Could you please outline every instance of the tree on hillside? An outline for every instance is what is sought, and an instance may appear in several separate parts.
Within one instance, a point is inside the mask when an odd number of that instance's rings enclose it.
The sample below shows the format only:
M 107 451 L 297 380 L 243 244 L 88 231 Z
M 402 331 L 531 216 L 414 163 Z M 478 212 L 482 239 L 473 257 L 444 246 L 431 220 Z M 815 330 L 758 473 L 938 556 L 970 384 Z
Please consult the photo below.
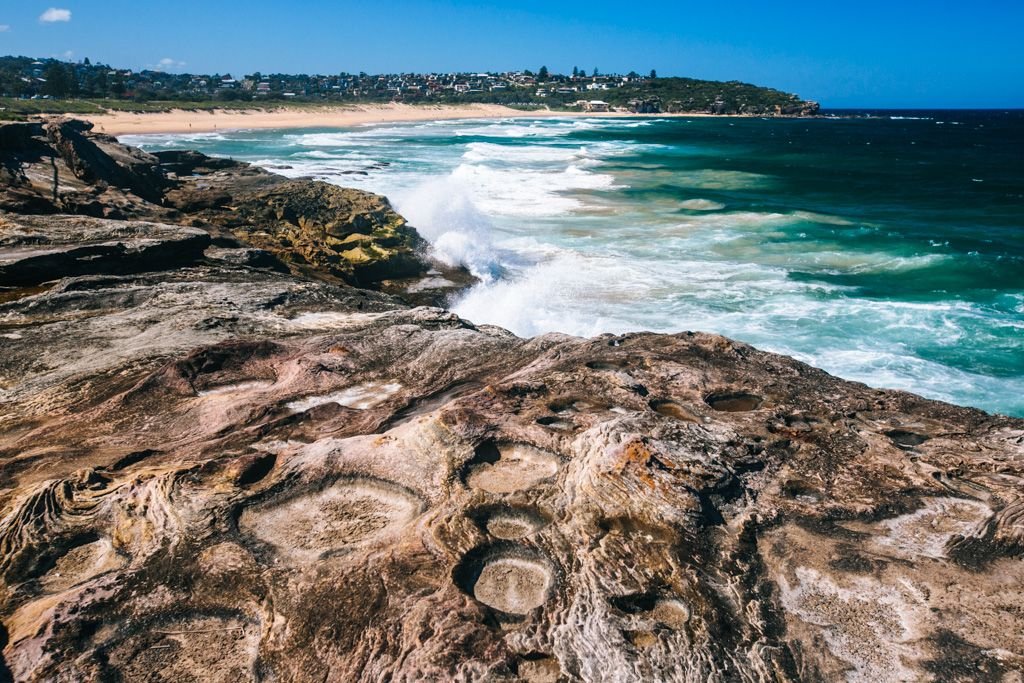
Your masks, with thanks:
M 87 95 L 93 97 L 102 97 L 106 96 L 108 89 L 108 81 L 106 69 L 98 69 L 93 71 L 86 81 L 86 87 Z
M 16 97 L 30 93 L 30 85 L 22 79 L 19 72 L 13 68 L 5 68 L 0 71 L 0 94 L 4 94 Z
M 542 66 L 539 70 L 537 76 L 539 80 L 544 81 L 548 80 L 549 76 L 549 72 L 547 66 Z
M 596 77 L 599 75 L 599 72 L 597 67 L 594 67 L 593 72 L 593 76 Z
M 655 69 L 651 69 L 649 77 L 651 79 L 655 79 L 657 78 L 657 74 Z
M 573 79 L 578 78 L 580 72 L 579 71 L 578 67 L 574 66 L 573 68 L 572 75 Z
M 44 94 L 57 98 L 64 98 L 71 94 L 73 82 L 73 76 L 64 65 L 58 62 L 54 62 L 48 67 L 44 73 L 45 82 L 42 88 Z

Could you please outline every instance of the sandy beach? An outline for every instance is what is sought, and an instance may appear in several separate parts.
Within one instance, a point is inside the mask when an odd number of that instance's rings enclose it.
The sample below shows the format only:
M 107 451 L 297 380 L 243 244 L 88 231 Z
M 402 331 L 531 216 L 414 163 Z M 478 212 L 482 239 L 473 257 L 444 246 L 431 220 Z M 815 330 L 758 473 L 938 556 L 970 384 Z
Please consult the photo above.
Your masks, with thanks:
M 284 107 L 276 109 L 234 110 L 175 110 L 151 113 L 112 112 L 96 115 L 72 115 L 93 122 L 98 131 L 112 135 L 205 132 L 245 129 L 279 129 L 321 127 L 345 127 L 366 124 L 417 121 L 487 118 L 504 118 L 571 117 L 575 116 L 604 117 L 646 116 L 627 112 L 581 112 L 540 110 L 526 111 L 493 104 L 470 104 L 455 106 L 392 104 L 357 105 L 342 107 Z M 700 113 L 683 115 L 689 117 L 709 116 Z M 659 117 L 680 116 L 675 114 L 658 114 Z
M 429 106 L 398 104 L 358 105 L 348 107 L 288 108 L 261 110 L 176 110 L 154 113 L 112 112 L 100 115 L 83 115 L 77 116 L 95 123 L 96 130 L 112 135 L 129 134 L 206 132 L 243 129 L 277 129 L 313 127 L 341 127 L 377 123 L 475 118 L 493 118 L 580 115 L 575 113 L 524 111 L 493 104 L 470 104 L 459 106 Z

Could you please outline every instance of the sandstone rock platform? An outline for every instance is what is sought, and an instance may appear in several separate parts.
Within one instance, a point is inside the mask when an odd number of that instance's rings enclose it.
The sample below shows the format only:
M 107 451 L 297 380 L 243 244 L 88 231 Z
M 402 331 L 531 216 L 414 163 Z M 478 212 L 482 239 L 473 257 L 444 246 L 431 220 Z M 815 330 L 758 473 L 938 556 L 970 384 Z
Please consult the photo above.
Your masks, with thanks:
M 791 359 L 705 333 L 605 335 L 587 339 L 552 334 L 529 339 L 330 277 L 313 277 L 277 256 L 277 247 L 223 236 L 234 227 L 203 219 L 198 236 L 168 216 L 123 220 L 6 213 L 0 223 L 0 274 L 10 274 L 0 295 L 0 677 L 31 681 L 421 681 L 620 681 L 1019 680 L 1024 663 L 1024 421 L 844 381 Z M 73 265 L 98 244 L 98 257 L 85 269 Z M 145 250 L 162 245 L 172 256 L 151 259 Z

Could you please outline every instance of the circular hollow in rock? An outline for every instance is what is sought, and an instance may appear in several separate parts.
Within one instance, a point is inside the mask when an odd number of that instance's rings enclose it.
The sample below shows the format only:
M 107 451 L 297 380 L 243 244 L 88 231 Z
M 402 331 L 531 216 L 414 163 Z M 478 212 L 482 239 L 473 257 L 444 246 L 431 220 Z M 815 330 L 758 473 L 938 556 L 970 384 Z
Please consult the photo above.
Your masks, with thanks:
M 559 458 L 555 454 L 523 444 L 504 443 L 491 446 L 487 454 L 479 454 L 470 465 L 466 482 L 470 487 L 491 493 L 502 494 L 528 489 L 557 474 L 559 467 Z
M 487 515 L 484 525 L 487 532 L 495 538 L 506 540 L 513 540 L 532 535 L 549 524 L 550 520 L 535 510 L 522 508 L 502 508 L 494 510 Z
M 506 613 L 524 615 L 541 606 L 548 600 L 553 582 L 552 570 L 543 562 L 538 560 L 514 556 L 497 557 L 485 562 L 473 587 L 473 594 L 476 599 L 493 608 Z
M 735 392 L 723 392 L 710 394 L 705 398 L 705 402 L 714 410 L 722 412 L 744 412 L 756 410 L 760 407 L 763 402 L 762 397 L 743 391 Z
M 571 421 L 562 419 L 556 416 L 547 416 L 536 419 L 536 423 L 544 427 L 557 431 L 573 431 L 577 426 Z
M 312 559 L 328 551 L 359 546 L 392 536 L 422 511 L 423 503 L 413 492 L 390 482 L 371 478 L 341 479 L 322 490 L 308 492 L 268 505 L 244 509 L 239 519 L 239 529 L 273 546 L 279 551 L 296 557 Z
M 664 598 L 658 600 L 651 611 L 650 616 L 657 621 L 666 625 L 679 628 L 690 620 L 690 609 L 683 601 L 672 598 Z
M 928 441 L 931 437 L 909 431 L 896 429 L 886 432 L 886 436 L 899 448 L 906 450 L 910 450 Z

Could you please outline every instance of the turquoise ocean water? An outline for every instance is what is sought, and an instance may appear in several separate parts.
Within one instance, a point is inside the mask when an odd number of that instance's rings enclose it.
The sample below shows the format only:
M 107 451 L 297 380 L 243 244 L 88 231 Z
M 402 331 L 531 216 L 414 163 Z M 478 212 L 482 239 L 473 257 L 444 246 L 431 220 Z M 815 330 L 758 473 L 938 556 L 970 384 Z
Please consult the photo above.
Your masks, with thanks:
M 1024 112 L 875 112 L 873 117 L 802 120 L 724 119 L 521 119 L 395 124 L 339 130 L 244 131 L 189 135 L 126 136 L 122 140 L 149 149 L 191 148 L 253 162 L 289 176 L 309 176 L 385 194 L 431 244 L 437 258 L 469 267 L 482 281 L 452 304 L 455 311 L 474 322 L 498 324 L 526 336 L 553 331 L 589 336 L 602 332 L 702 330 L 724 334 L 765 349 L 791 355 L 842 377 L 1024 417 Z

